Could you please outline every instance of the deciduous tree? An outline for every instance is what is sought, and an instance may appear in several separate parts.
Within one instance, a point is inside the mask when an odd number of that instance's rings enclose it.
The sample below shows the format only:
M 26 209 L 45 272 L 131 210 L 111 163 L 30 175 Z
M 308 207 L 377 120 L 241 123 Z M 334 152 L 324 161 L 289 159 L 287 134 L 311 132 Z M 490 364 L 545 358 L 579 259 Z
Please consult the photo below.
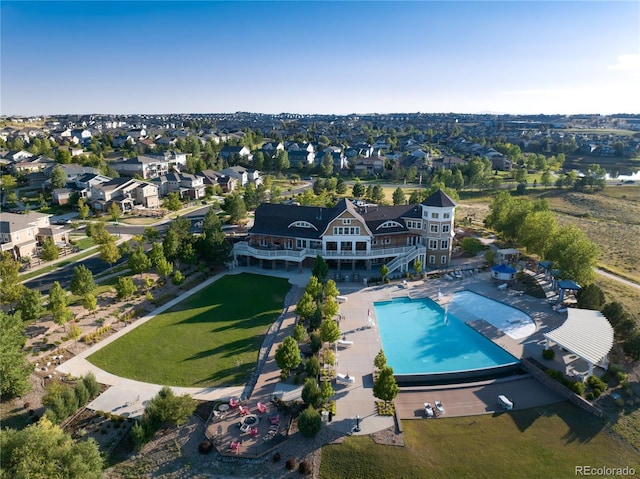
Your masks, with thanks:
M 59 258 L 60 250 L 55 244 L 52 238 L 46 238 L 43 244 L 40 254 L 40 258 L 44 261 L 51 261 L 55 260 Z
M 23 330 L 23 325 L 20 313 L 8 314 L 0 310 L 0 396 L 5 397 L 11 397 L 20 396 L 31 390 L 31 382 L 28 380 L 32 370 L 32 366 L 27 359 L 24 347 L 26 340 Z M 0 449 L 5 455 L 6 451 L 4 447 L 0 445 Z M 3 459 L 3 469 L 4 467 L 4 457 Z
M 325 319 L 322 323 L 320 327 L 320 335 L 323 342 L 333 343 L 339 339 L 341 333 L 339 328 L 336 322 L 332 319 Z
M 93 274 L 85 265 L 81 265 L 74 268 L 74 271 L 70 286 L 70 289 L 72 293 L 78 296 L 84 296 L 94 291 L 96 287 L 94 280 Z
M 35 289 L 24 288 L 22 295 L 18 301 L 17 309 L 21 312 L 22 319 L 25 321 L 31 321 L 39 319 L 44 311 L 43 301 L 42 296 L 40 291 Z
M 13 258 L 8 252 L 2 252 L 0 262 L 0 304 L 5 305 L 9 305 L 17 301 L 22 295 L 25 287 L 20 283 L 19 278 L 20 263 Z
M 137 290 L 137 289 L 131 277 L 119 277 L 116 283 L 115 287 L 118 299 L 120 300 L 125 299 L 133 295 Z
M 131 270 L 136 274 L 140 274 L 142 277 L 142 273 L 147 272 L 151 266 L 151 262 L 145 253 L 142 247 L 140 245 L 134 252 L 130 254 L 128 261 L 128 265 Z
M 300 350 L 297 343 L 291 336 L 285 338 L 281 344 L 277 347 L 275 355 L 276 362 L 278 366 L 287 376 L 292 369 L 300 364 L 301 360 L 300 354 Z
M 121 253 L 114 240 L 112 239 L 101 244 L 99 250 L 99 258 L 107 263 L 111 266 L 118 261 L 121 257 Z

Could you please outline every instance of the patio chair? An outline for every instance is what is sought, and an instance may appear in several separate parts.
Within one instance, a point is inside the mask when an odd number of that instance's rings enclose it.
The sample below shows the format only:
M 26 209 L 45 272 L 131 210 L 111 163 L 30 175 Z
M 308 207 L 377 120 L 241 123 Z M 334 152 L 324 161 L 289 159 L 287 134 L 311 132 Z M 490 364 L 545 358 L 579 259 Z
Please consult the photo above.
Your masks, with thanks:
M 258 427 L 252 427 L 249 431 L 250 435 L 253 437 L 257 436 L 258 432 Z
M 236 408 L 240 406 L 240 401 L 239 401 L 235 398 L 231 397 L 233 398 L 230 398 L 229 404 L 231 408 Z
M 239 406 L 239 411 L 241 416 L 247 415 L 250 412 L 248 407 L 243 406 Z
M 232 441 L 230 446 L 231 450 L 236 452 L 237 454 L 239 451 L 240 441 Z
M 262 402 L 258 402 L 257 405 L 258 412 L 262 414 L 266 412 L 267 411 L 267 407 Z
M 279 415 L 274 415 L 269 418 L 270 424 L 274 425 L 278 425 L 279 423 L 280 418 Z
M 424 405 L 424 409 L 426 417 L 429 418 L 434 417 L 434 411 L 430 403 L 429 402 L 425 402 Z
M 438 414 L 439 415 L 443 415 L 445 414 L 445 410 L 441 402 L 439 401 L 435 401 L 435 407 Z

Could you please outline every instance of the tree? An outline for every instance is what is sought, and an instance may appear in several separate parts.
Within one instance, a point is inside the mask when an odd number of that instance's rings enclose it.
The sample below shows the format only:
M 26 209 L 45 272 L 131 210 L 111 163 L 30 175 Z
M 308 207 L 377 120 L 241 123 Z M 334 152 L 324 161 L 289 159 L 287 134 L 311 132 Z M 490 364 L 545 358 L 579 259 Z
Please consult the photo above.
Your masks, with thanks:
M 383 350 L 381 349 L 377 354 L 374 359 L 374 366 L 379 369 L 382 369 L 387 366 L 386 357 Z
M 77 347 L 77 341 L 80 337 L 82 333 L 82 330 L 77 324 L 73 323 L 69 326 L 68 332 L 67 334 L 70 339 L 73 339 Z M 84 387 L 83 383 L 78 383 L 80 384 Z
M 321 396 L 320 389 L 317 382 L 315 378 L 310 377 L 305 380 L 305 383 L 301 393 L 301 397 L 304 402 L 309 405 L 313 407 L 319 407 L 321 400 Z
M 322 310 L 323 316 L 329 320 L 333 318 L 337 314 L 339 307 L 337 301 L 333 297 L 329 297 L 325 299 L 325 300 L 322 306 Z
M 85 233 L 86 231 L 87 236 L 92 238 L 96 244 L 100 244 L 101 245 L 111 241 L 114 241 L 114 237 L 107 231 L 104 222 L 91 222 L 86 225 Z
M 332 319 L 327 319 L 323 321 L 320 327 L 320 335 L 323 342 L 332 343 L 336 341 L 340 338 L 340 330 L 336 322 Z
M 159 274 L 163 277 L 167 277 L 170 276 L 173 271 L 173 264 L 163 257 L 162 256 L 156 265 L 156 269 L 158 273 Z
M 320 364 L 318 358 L 314 355 L 306 362 L 305 369 L 306 372 L 309 377 L 317 377 L 320 373 Z
M 276 362 L 279 368 L 287 375 L 289 374 L 290 370 L 299 365 L 301 361 L 300 352 L 297 342 L 290 336 L 285 338 L 281 344 L 277 347 L 275 355 Z
M 398 187 L 394 192 L 392 197 L 393 201 L 393 205 L 404 205 L 406 200 L 404 191 L 402 188 Z
M 345 194 L 347 191 L 347 185 L 345 181 L 341 178 L 338 178 L 336 185 L 336 193 L 340 194 L 341 195 Z
M 51 170 L 51 184 L 53 189 L 57 189 L 62 188 L 66 185 L 67 179 L 67 174 L 61 166 L 57 165 Z
M 176 396 L 170 387 L 164 386 L 155 397 L 151 399 L 145 410 L 145 414 L 149 416 L 153 423 L 161 425 L 167 423 L 174 425 L 180 425 L 185 423 L 195 410 L 196 406 L 195 400 L 188 394 Z
M 322 298 L 323 288 L 322 282 L 314 275 L 312 275 L 309 280 L 305 288 L 305 292 L 309 294 L 313 299 L 319 300 Z
M 330 279 L 325 283 L 324 288 L 324 293 L 325 297 L 334 297 L 334 298 L 340 295 L 340 293 L 338 289 L 335 281 L 331 279 Z
M 526 247 L 528 252 L 537 255 L 542 258 L 546 255 L 558 228 L 554 213 L 550 211 L 536 211 L 526 215 L 523 221 L 517 229 L 517 236 L 521 244 Z
M 484 245 L 482 243 L 478 238 L 470 237 L 465 237 L 461 240 L 460 245 L 461 249 L 466 253 L 472 256 L 474 256 L 484 249 Z
M 55 244 L 52 238 L 47 237 L 44 242 L 40 254 L 40 258 L 44 261 L 51 261 L 55 260 L 59 258 L 60 250 Z
M 371 199 L 374 203 L 378 204 L 382 204 L 385 203 L 385 199 L 386 199 L 385 195 L 384 190 L 381 186 L 376 184 L 373 188 Z
M 70 289 L 72 293 L 78 296 L 84 296 L 95 291 L 96 286 L 92 272 L 84 265 L 81 265 L 74 268 L 74 271 L 70 286 Z
M 143 231 L 143 237 L 145 241 L 152 244 L 156 244 L 160 237 L 161 236 L 159 231 L 152 227 L 145 227 Z
M 380 268 L 380 272 L 382 277 L 383 282 L 386 281 L 387 277 L 389 273 L 389 269 L 387 265 L 386 264 L 382 264 Z
M 56 151 L 55 158 L 58 163 L 63 164 L 68 164 L 72 162 L 72 157 L 68 149 L 66 148 L 58 148 Z
M 301 412 L 298 418 L 298 428 L 304 437 L 314 437 L 321 430 L 322 424 L 321 416 L 314 407 L 308 407 Z
M 285 150 L 278 150 L 278 151 L 274 160 L 274 169 L 278 171 L 282 171 L 288 169 L 290 166 L 290 162 L 288 158 L 288 152 Z
M 179 211 L 182 207 L 182 202 L 177 192 L 170 192 L 165 198 L 163 202 L 163 207 L 171 211 Z
M 365 188 L 363 184 L 358 180 L 357 179 L 352 189 L 352 195 L 356 198 L 361 198 L 364 196 L 365 192 Z
M 94 294 L 90 293 L 88 293 L 84 296 L 83 301 L 83 307 L 88 310 L 86 311 L 93 312 L 96 310 L 97 306 L 97 299 Z
M 145 253 L 142 247 L 140 245 L 134 252 L 130 254 L 128 261 L 128 266 L 134 274 L 140 274 L 142 277 L 142 273 L 147 272 L 151 267 L 151 262 Z
M 72 316 L 70 308 L 68 306 L 66 293 L 58 281 L 55 281 L 49 291 L 49 309 L 52 313 L 54 322 L 59 325 L 65 325 L 70 320 Z
M 79 198 L 77 205 L 78 212 L 79 216 L 82 220 L 86 220 L 89 215 L 90 209 L 88 205 L 85 202 L 84 198 Z
M 17 310 L 21 312 L 22 319 L 25 321 L 31 321 L 39 319 L 44 311 L 42 296 L 39 290 L 34 289 L 24 288 L 22 296 L 18 300 Z
M 333 158 L 330 152 L 328 152 L 323 155 L 320 166 L 320 171 L 322 175 L 328 176 L 332 174 L 333 172 Z
M 629 314 L 628 313 L 620 302 L 615 301 L 606 304 L 602 309 L 603 314 L 609 321 L 613 327 L 617 330 L 618 325 L 621 324 L 629 318 Z
M 560 270 L 561 279 L 571 279 L 579 284 L 590 284 L 595 277 L 594 268 L 601 253 L 600 248 L 589 240 L 581 229 L 573 225 L 568 225 L 559 228 L 557 233 L 553 238 L 546 259 L 553 261 L 555 266 Z
M 323 284 L 326 279 L 329 267 L 327 263 L 321 255 L 317 255 L 315 259 L 314 264 L 312 268 L 312 275 L 316 277 Z
M 322 309 L 319 305 L 315 310 L 313 314 L 310 318 L 309 325 L 313 330 L 319 328 L 322 323 L 323 317 L 323 313 Z
M 294 330 L 292 336 L 298 343 L 302 343 L 306 340 L 307 336 L 306 328 L 301 324 L 303 323 L 298 323 L 294 328 Z
M 327 381 L 323 381 L 321 385 L 321 390 L 320 392 L 322 403 L 327 403 L 332 396 L 333 396 L 335 392 L 331 384 L 331 382 Z
M 20 263 L 13 258 L 10 253 L 6 252 L 1 253 L 0 266 L 0 304 L 5 305 L 9 305 L 21 298 L 25 287 L 20 283 L 19 275 Z
M 147 255 L 153 267 L 157 267 L 157 266 L 161 259 L 165 259 L 164 252 L 163 244 L 159 242 L 153 242 L 152 246 Z
M 392 367 L 386 366 L 380 370 L 373 387 L 373 393 L 375 397 L 385 402 L 385 405 L 396 397 L 399 392 L 399 388 L 394 377 Z
M 306 319 L 313 315 L 317 307 L 316 303 L 313 297 L 308 293 L 306 291 L 298 302 L 296 306 L 296 312 L 301 318 Z
M 99 251 L 99 258 L 107 263 L 111 266 L 115 263 L 121 258 L 121 254 L 117 246 L 115 241 L 112 239 L 101 244 Z
M 29 379 L 32 370 L 32 366 L 27 359 L 24 347 L 26 340 L 23 330 L 22 318 L 20 313 L 8 314 L 0 310 L 0 396 L 9 398 L 23 395 L 31 389 L 31 383 Z M 4 447 L 0 447 L 4 455 L 6 452 Z M 3 458 L 3 468 L 4 466 L 4 456 Z
M 108 209 L 108 213 L 110 216 L 112 221 L 117 221 L 121 216 L 122 212 L 119 206 L 114 202 L 112 202 Z
M 205 216 L 203 220 L 203 226 L 202 233 L 196 244 L 198 250 L 201 257 L 208 261 L 215 266 L 219 266 L 229 261 L 231 254 L 231 248 L 225 237 L 220 220 L 213 208 L 210 208 Z
M 226 197 L 224 204 L 222 208 L 230 217 L 230 222 L 233 224 L 237 224 L 246 217 L 247 213 L 247 209 L 244 201 L 242 197 L 237 194 L 233 194 Z
M 104 463 L 97 444 L 94 439 L 85 440 L 76 442 L 59 427 L 55 425 L 44 416 L 40 421 L 21 430 L 7 429 L 0 430 L 0 448 L 3 452 L 2 465 L 5 477 L 24 478 L 55 478 L 78 479 L 98 479 L 102 477 L 102 470 Z
M 115 287 L 117 295 L 118 300 L 122 300 L 128 298 L 136 293 L 137 289 L 131 277 L 119 277 L 116 283 Z
M 423 265 L 422 261 L 418 258 L 417 257 L 414 261 L 414 269 L 416 273 L 416 275 L 421 276 Z
M 576 294 L 577 304 L 578 307 L 583 309 L 600 310 L 604 307 L 606 300 L 604 292 L 595 284 L 591 283 L 581 288 Z

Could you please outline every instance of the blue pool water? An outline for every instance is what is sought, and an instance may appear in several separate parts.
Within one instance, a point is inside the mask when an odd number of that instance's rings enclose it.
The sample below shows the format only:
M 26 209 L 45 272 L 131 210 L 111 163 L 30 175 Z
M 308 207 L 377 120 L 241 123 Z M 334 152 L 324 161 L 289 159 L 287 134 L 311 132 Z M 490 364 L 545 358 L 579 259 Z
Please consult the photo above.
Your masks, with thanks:
M 392 367 L 395 375 L 434 374 L 487 369 L 518 363 L 516 358 L 477 332 L 450 313 L 445 314 L 443 308 L 430 299 L 397 298 L 390 301 L 378 302 L 374 304 L 382 345 L 388 365 Z

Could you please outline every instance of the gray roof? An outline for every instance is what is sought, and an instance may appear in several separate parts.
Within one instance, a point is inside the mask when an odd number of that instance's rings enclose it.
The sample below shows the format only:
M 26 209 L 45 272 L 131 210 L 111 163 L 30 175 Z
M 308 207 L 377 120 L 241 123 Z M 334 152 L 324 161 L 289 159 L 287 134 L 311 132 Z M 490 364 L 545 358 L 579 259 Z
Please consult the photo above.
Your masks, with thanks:
M 14 232 L 26 229 L 34 224 L 39 218 L 48 217 L 52 215 L 34 212 L 26 214 L 4 213 L 3 211 L 0 221 L 0 232 L 10 234 Z
M 421 204 L 426 206 L 437 207 L 455 207 L 456 203 L 442 190 L 438 190 L 423 201 Z

